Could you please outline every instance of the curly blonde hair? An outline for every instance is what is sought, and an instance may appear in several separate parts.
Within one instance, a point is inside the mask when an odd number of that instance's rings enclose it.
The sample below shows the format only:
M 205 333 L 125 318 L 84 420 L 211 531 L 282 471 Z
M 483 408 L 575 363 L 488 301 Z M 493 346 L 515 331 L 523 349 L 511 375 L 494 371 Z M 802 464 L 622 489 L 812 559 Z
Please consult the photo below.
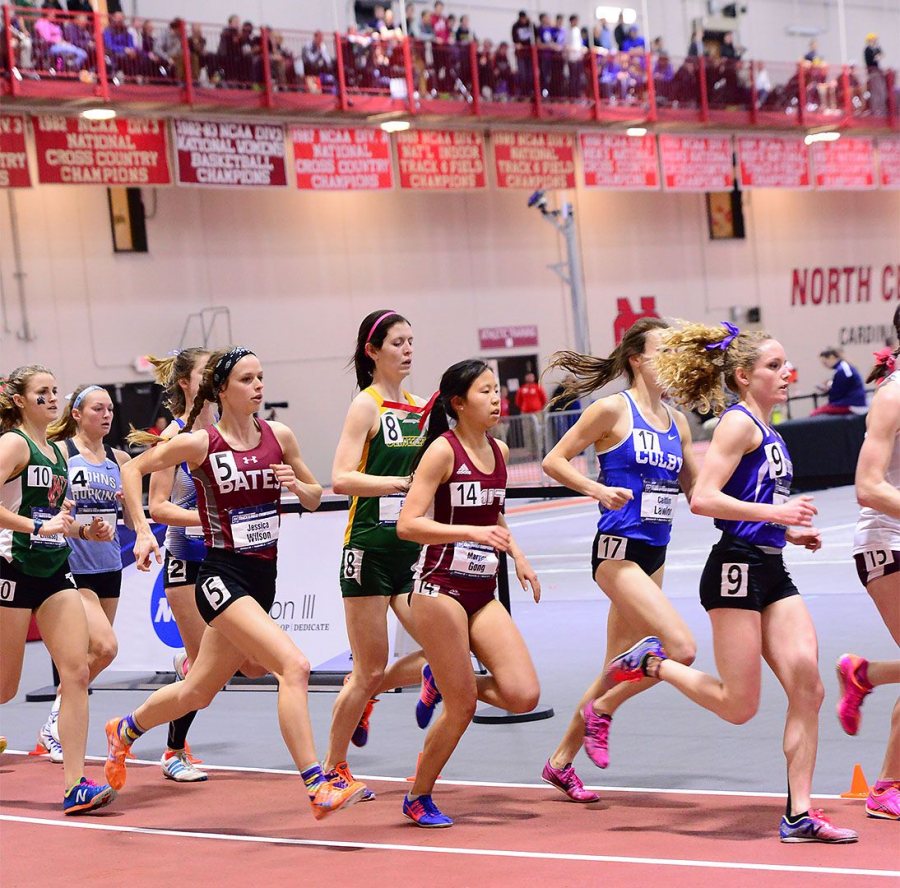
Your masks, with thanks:
M 51 371 L 42 365 L 35 364 L 17 367 L 6 378 L 0 378 L 0 435 L 17 427 L 22 419 L 22 412 L 13 400 L 14 395 L 24 396 L 30 379 L 35 375 L 42 373 L 53 375 Z
M 676 402 L 688 409 L 696 409 L 703 413 L 721 413 L 727 405 L 726 387 L 738 395 L 739 389 L 735 374 L 738 369 L 750 370 L 759 357 L 761 345 L 772 338 L 766 331 L 746 331 L 738 333 L 725 348 L 715 347 L 731 335 L 724 326 L 711 326 L 699 323 L 682 323 L 663 332 L 661 348 L 655 361 L 659 383 Z

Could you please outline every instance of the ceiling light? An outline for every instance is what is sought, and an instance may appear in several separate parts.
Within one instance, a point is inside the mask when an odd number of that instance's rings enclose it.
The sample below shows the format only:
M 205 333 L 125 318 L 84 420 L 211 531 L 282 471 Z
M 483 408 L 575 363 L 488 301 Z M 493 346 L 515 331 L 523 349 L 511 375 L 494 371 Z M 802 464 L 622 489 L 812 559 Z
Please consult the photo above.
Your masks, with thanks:
M 629 127 L 626 131 L 626 135 L 630 137 L 644 137 L 647 133 L 647 129 L 644 127 Z
M 806 136 L 804 141 L 807 146 L 818 142 L 830 142 L 838 140 L 842 134 L 836 131 L 823 131 L 825 132 L 812 133 Z
M 380 124 L 380 128 L 387 133 L 392 133 L 405 131 L 409 129 L 411 125 L 409 121 L 403 120 L 389 120 Z
M 109 108 L 91 108 L 81 112 L 80 116 L 85 119 L 93 121 L 102 121 L 114 119 L 116 116 L 116 110 Z

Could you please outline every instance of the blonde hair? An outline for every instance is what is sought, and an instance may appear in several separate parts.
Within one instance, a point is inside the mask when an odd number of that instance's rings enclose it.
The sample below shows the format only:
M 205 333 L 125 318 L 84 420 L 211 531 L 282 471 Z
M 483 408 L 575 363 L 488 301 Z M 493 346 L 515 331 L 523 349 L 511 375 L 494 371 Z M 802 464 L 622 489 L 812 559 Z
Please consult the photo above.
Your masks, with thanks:
M 683 323 L 663 333 L 661 347 L 655 362 L 660 385 L 679 404 L 689 409 L 696 409 L 703 413 L 713 412 L 719 415 L 726 406 L 726 387 L 738 395 L 739 389 L 735 374 L 738 369 L 750 370 L 759 356 L 761 345 L 773 337 L 763 331 L 744 331 L 734 336 L 725 348 L 720 347 L 732 334 L 723 326 L 715 327 L 699 323 Z
M 0 435 L 17 427 L 22 419 L 22 411 L 13 400 L 13 395 L 19 395 L 24 397 L 28 383 L 33 376 L 42 373 L 53 375 L 51 371 L 42 365 L 35 364 L 22 366 L 15 369 L 4 379 L 0 378 Z
M 73 391 L 68 400 L 61 416 L 49 425 L 46 432 L 48 440 L 59 442 L 73 437 L 78 431 L 77 422 L 72 413 L 73 408 L 82 392 L 94 386 L 90 384 L 82 384 Z M 80 410 L 82 405 L 78 405 Z
M 664 330 L 669 328 L 669 324 L 660 318 L 641 318 L 627 330 L 618 346 L 605 359 L 570 351 L 559 351 L 554 354 L 542 376 L 552 369 L 560 369 L 572 374 L 573 379 L 563 383 L 563 389 L 551 402 L 551 406 L 560 403 L 567 404 L 578 398 L 589 395 L 624 374 L 632 384 L 634 380 L 634 373 L 629 361 L 630 357 L 643 354 L 648 333 L 653 330 Z

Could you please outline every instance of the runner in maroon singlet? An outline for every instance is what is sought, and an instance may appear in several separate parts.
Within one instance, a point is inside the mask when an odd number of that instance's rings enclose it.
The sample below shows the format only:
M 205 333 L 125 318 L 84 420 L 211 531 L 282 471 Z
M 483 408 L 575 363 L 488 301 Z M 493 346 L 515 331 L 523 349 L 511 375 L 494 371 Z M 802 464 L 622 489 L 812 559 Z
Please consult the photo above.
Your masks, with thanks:
M 207 624 L 196 660 L 184 680 L 160 689 L 130 715 L 107 722 L 108 756 L 105 770 L 112 786 L 120 788 L 126 782 L 125 760 L 132 743 L 147 730 L 206 706 L 248 658 L 278 678 L 278 712 L 283 738 L 303 778 L 316 819 L 356 802 L 366 790 L 362 783 L 348 783 L 335 774 L 323 774 L 316 755 L 307 702 L 309 662 L 287 634 L 268 616 L 275 597 L 276 563 L 282 487 L 295 494 L 306 509 L 317 509 L 323 491 L 303 461 L 295 436 L 287 426 L 257 419 L 263 396 L 262 366 L 248 349 L 234 348 L 211 355 L 183 433 L 145 452 L 122 468 L 130 467 L 121 480 L 126 502 L 136 521 L 135 559 L 139 570 L 149 570 L 151 554 L 161 563 L 157 542 L 142 512 L 141 475 L 187 462 L 196 483 L 200 516 L 208 553 L 199 570 L 195 592 L 198 609 Z M 190 432 L 205 402 L 217 402 L 222 419 L 211 428 Z
M 477 699 L 513 712 L 528 712 L 538 703 L 539 684 L 528 650 L 508 612 L 494 597 L 499 554 L 506 551 L 513 560 L 522 589 L 530 588 L 536 602 L 541 597 L 539 580 L 511 536 L 502 513 L 505 498 L 507 446 L 487 434 L 500 418 L 500 400 L 497 382 L 488 364 L 473 360 L 459 363 L 445 371 L 430 414 L 429 429 L 397 527 L 398 536 L 425 545 L 415 571 L 411 603 L 414 626 L 444 701 L 443 711 L 428 734 L 411 791 L 403 801 L 403 813 L 421 827 L 450 827 L 454 821 L 440 812 L 430 797 L 435 781 L 472 719 Z M 471 668 L 470 651 L 491 671 L 489 676 L 476 676 Z M 454 430 L 448 431 L 448 417 L 456 421 Z

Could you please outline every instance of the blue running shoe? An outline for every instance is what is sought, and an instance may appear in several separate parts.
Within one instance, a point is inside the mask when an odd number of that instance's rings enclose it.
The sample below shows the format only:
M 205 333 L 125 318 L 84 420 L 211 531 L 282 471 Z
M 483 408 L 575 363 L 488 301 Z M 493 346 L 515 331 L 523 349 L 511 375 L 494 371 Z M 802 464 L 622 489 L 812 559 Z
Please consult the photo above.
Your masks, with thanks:
M 98 785 L 83 776 L 80 782 L 71 788 L 64 796 L 63 808 L 64 814 L 69 816 L 83 814 L 106 806 L 116 798 L 116 792 L 108 785 Z
M 442 813 L 434 803 L 430 795 L 422 795 L 410 802 L 408 795 L 403 798 L 402 813 L 419 827 L 426 828 L 446 828 L 453 825 L 453 820 Z
M 441 702 L 442 698 L 434 679 L 430 666 L 426 663 L 422 670 L 422 680 L 420 697 L 416 705 L 416 720 L 419 727 L 423 729 L 427 728 L 432 718 L 437 704 Z
M 632 682 L 639 681 L 645 677 L 647 661 L 654 657 L 663 660 L 668 658 L 662 646 L 660 639 L 654 636 L 649 636 L 639 641 L 629 649 L 611 660 L 607 668 L 607 674 L 614 682 Z

